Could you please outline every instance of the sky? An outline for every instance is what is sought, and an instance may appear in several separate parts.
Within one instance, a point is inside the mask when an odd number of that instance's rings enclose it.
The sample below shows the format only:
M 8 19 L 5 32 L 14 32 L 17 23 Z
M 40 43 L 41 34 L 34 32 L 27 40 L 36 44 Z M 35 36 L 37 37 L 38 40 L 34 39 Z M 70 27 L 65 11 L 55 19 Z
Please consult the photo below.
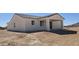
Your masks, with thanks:
M 67 25 L 69 25 L 79 22 L 79 13 L 60 13 L 64 18 L 64 23 L 65 27 Z M 12 13 L 0 13 L 0 26 L 5 27 L 7 24 L 12 18 L 14 14 Z M 29 15 L 42 16 L 46 16 L 52 14 L 50 13 L 28 13 Z

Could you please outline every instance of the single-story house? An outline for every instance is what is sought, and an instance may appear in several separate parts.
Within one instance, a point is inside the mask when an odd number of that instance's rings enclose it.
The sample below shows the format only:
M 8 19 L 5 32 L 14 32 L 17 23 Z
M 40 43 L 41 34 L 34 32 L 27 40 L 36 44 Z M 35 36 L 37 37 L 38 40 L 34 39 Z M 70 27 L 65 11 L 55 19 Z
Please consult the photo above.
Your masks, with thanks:
M 63 29 L 63 22 L 64 18 L 58 13 L 54 13 L 50 15 L 46 16 L 36 16 L 23 14 L 19 13 L 15 13 L 11 20 L 10 21 L 7 26 L 7 30 L 16 31 L 21 31 L 25 32 L 34 31 L 38 31 L 42 30 L 49 31 L 54 30 Z

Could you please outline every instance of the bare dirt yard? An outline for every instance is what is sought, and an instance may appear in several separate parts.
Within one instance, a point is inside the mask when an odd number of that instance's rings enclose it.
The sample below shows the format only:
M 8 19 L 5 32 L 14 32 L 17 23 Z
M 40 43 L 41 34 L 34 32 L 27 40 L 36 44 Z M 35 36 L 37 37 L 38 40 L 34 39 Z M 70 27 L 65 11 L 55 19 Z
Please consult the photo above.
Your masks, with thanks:
M 62 34 L 62 35 L 51 32 L 44 32 L 46 31 L 40 32 L 27 33 L 13 32 L 5 30 L 0 30 L 0 46 L 78 46 L 79 44 L 79 27 L 69 27 L 65 29 L 76 31 L 78 32 L 75 34 L 64 34 L 66 35 Z

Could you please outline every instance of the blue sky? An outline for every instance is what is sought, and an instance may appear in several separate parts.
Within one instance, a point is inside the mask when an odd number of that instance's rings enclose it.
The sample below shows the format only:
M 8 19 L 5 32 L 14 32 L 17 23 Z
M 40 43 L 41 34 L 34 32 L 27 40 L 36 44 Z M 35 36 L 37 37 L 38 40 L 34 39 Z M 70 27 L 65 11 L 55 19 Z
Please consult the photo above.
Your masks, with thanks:
M 65 18 L 64 23 L 64 25 L 68 25 L 79 22 L 79 13 L 59 13 Z M 0 13 L 0 26 L 4 27 L 5 26 L 6 26 L 9 21 L 10 21 L 14 14 L 12 13 Z M 50 13 L 30 13 L 30 15 L 40 16 L 44 16 L 52 14 Z

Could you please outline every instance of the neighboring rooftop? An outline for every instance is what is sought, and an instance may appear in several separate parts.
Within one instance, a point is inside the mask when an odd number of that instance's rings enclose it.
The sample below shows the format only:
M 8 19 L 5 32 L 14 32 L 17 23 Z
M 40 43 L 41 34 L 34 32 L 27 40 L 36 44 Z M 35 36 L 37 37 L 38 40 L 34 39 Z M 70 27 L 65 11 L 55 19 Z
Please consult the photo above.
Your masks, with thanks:
M 72 24 L 65 27 L 79 27 L 79 22 Z

